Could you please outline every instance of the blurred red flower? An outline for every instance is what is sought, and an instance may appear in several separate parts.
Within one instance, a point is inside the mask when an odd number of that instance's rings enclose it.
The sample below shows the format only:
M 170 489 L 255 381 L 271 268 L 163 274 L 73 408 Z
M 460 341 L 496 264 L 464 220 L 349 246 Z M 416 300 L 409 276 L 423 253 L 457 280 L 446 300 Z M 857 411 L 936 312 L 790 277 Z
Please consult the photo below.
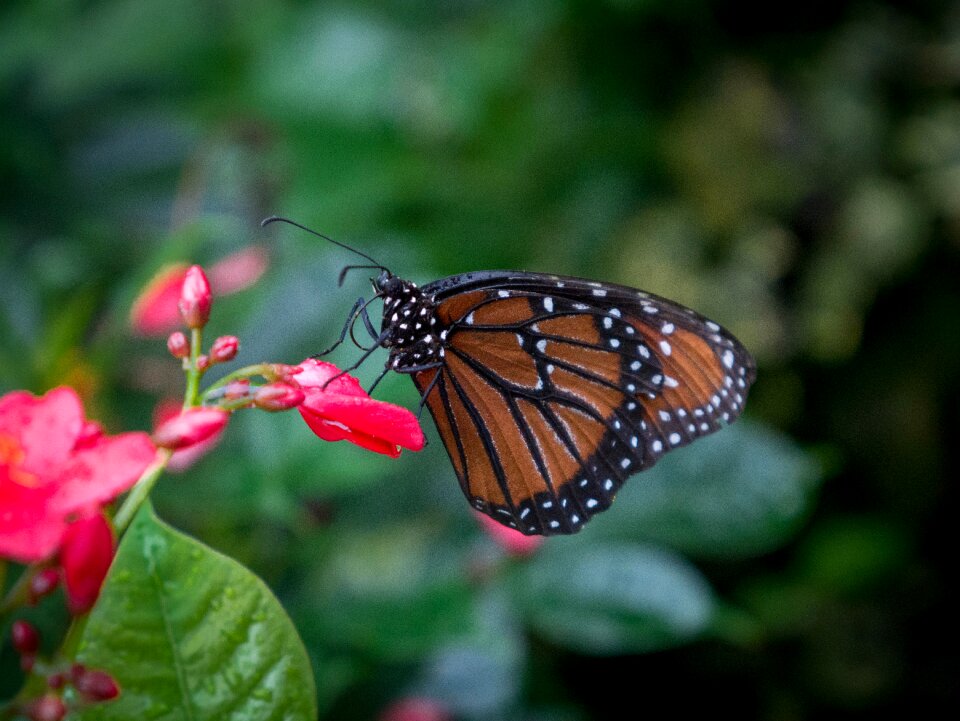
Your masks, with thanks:
M 503 525 L 485 514 L 474 512 L 486 534 L 510 555 L 521 557 L 530 555 L 540 547 L 544 540 L 544 536 L 525 535 L 519 531 Z
M 184 323 L 178 307 L 184 280 L 190 266 L 186 263 L 176 263 L 164 267 L 150 280 L 133 303 L 130 314 L 130 325 L 137 334 L 150 337 L 161 337 L 180 327 Z M 250 246 L 216 261 L 208 270 L 207 275 L 214 296 L 223 296 L 243 290 L 254 284 L 266 270 L 269 261 L 267 252 L 260 246 Z
M 69 609 L 72 614 L 77 615 L 88 612 L 95 603 L 114 556 L 115 542 L 113 530 L 109 522 L 101 512 L 70 524 L 63 539 L 60 551 L 60 563 L 63 569 L 63 574 Z
M 130 313 L 130 322 L 132 327 L 138 334 L 146 336 L 163 336 L 181 325 L 182 321 L 178 306 L 184 279 L 189 266 L 185 263 L 165 266 L 155 274 L 133 303 Z
M 314 359 L 306 359 L 299 367 L 303 370 L 294 377 L 306 396 L 298 409 L 311 430 L 322 439 L 329 441 L 346 440 L 366 449 L 394 457 L 400 456 L 400 446 L 415 451 L 422 450 L 425 439 L 415 415 L 405 408 L 371 398 L 362 388 L 356 378 L 345 374 L 334 379 L 341 371 L 332 364 Z
M 423 697 L 407 697 L 394 702 L 382 711 L 379 716 L 379 721 L 451 721 L 452 716 L 445 705 L 434 699 Z
M 73 388 L 59 387 L 39 398 L 23 391 L 12 392 L 0 398 L 0 556 L 26 563 L 42 560 L 52 555 L 60 546 L 71 520 L 97 513 L 100 507 L 131 487 L 155 458 L 155 449 L 146 433 L 132 432 L 110 437 L 103 434 L 98 425 L 85 420 L 81 402 Z

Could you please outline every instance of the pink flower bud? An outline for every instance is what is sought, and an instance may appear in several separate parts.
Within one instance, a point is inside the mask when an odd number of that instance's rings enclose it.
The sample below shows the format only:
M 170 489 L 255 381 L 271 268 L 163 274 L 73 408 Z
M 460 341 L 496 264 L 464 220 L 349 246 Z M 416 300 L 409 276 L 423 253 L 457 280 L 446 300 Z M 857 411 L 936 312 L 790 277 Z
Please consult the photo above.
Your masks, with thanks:
M 228 400 L 238 400 L 245 397 L 249 394 L 250 384 L 250 379 L 243 378 L 231 382 L 224 388 L 224 398 Z
M 226 425 L 229 419 L 229 413 L 219 408 L 209 407 L 199 407 L 188 409 L 180 414 L 162 423 L 154 433 L 153 438 L 155 444 L 160 447 L 175 450 L 183 449 L 202 442 L 220 432 Z
M 120 693 L 120 689 L 115 679 L 105 671 L 85 669 L 74 674 L 74 685 L 78 693 L 90 701 L 104 701 L 116 698 Z
M 36 653 L 39 648 L 40 640 L 39 634 L 34 626 L 27 621 L 17 620 L 11 626 L 11 634 L 13 647 L 20 655 L 32 655 Z
M 167 340 L 167 347 L 172 356 L 176 358 L 187 358 L 190 354 L 190 345 L 184 333 L 180 331 L 176 331 L 171 333 Z
M 210 367 L 211 363 L 209 356 L 202 354 L 197 357 L 196 362 L 196 366 L 198 371 L 204 372 Z
M 25 710 L 30 721 L 61 721 L 67 715 L 67 708 L 60 696 L 49 694 L 32 701 Z
M 299 387 L 292 384 L 277 381 L 260 387 L 254 395 L 254 403 L 258 408 L 269 411 L 283 411 L 299 406 L 304 400 L 304 393 Z
M 80 615 L 90 610 L 96 601 L 114 555 L 115 541 L 112 528 L 103 513 L 73 522 L 68 528 L 60 552 L 60 562 L 63 568 L 69 611 L 75 615 Z
M 179 310 L 187 326 L 192 329 L 197 329 L 205 326 L 209 318 L 212 302 L 212 295 L 209 282 L 202 268 L 195 264 L 188 269 L 183 282 L 179 303 Z
M 35 604 L 37 601 L 55 590 L 59 584 L 60 580 L 60 570 L 52 568 L 48 568 L 39 572 L 31 578 L 29 588 L 29 601 L 31 605 Z
M 209 354 L 212 363 L 223 363 L 231 360 L 237 355 L 239 348 L 239 341 L 237 337 L 233 336 L 221 336 L 214 341 Z

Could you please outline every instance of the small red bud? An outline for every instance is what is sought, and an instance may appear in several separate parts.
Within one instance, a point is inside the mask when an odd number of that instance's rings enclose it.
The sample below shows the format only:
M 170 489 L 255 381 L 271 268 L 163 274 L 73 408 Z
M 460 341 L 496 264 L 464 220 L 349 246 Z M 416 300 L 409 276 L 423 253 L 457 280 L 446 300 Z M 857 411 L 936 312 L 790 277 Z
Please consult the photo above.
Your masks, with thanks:
M 31 605 L 35 604 L 39 599 L 47 595 L 55 590 L 59 584 L 60 580 L 60 573 L 58 569 L 52 568 L 47 568 L 34 575 L 30 580 L 29 589 L 29 598 Z
M 66 684 L 67 676 L 64 672 L 56 672 L 50 674 L 47 678 L 47 684 L 50 689 L 61 689 Z
M 180 331 L 176 331 L 171 333 L 167 340 L 167 347 L 172 356 L 176 358 L 187 358 L 190 354 L 190 345 L 184 333 Z
M 237 355 L 239 348 L 239 341 L 237 337 L 233 336 L 221 336 L 214 341 L 210 351 L 210 358 L 213 363 L 223 363 L 231 360 Z
M 180 312 L 187 326 L 192 329 L 202 328 L 208 322 L 212 304 L 212 295 L 209 282 L 202 268 L 197 264 L 188 269 L 182 285 L 179 307 Z
M 63 701 L 58 695 L 48 694 L 31 702 L 26 709 L 27 716 L 32 721 L 60 721 L 67 715 L 67 707 Z
M 245 397 L 249 394 L 250 384 L 249 379 L 243 378 L 231 382 L 224 388 L 224 398 L 228 400 L 238 400 Z
M 83 664 L 77 663 L 72 663 L 69 673 L 71 681 L 75 684 L 80 677 L 87 672 L 87 668 Z
M 299 406 L 304 400 L 304 391 L 291 383 L 275 382 L 259 387 L 254 396 L 254 405 L 261 409 L 269 411 L 283 411 Z
M 210 367 L 211 363 L 209 356 L 202 354 L 197 357 L 196 362 L 196 367 L 198 371 L 204 372 Z
M 223 429 L 229 420 L 229 413 L 219 408 L 209 407 L 197 407 L 188 409 L 180 414 L 162 423 L 153 434 L 153 440 L 157 446 L 174 450 L 179 450 L 192 446 L 209 438 Z
M 18 653 L 22 655 L 32 655 L 36 653 L 39 647 L 40 641 L 39 635 L 35 627 L 31 623 L 21 620 L 13 621 L 11 628 L 11 634 L 13 646 Z
M 120 692 L 119 686 L 113 677 L 104 671 L 84 669 L 81 673 L 74 675 L 74 685 L 78 693 L 92 701 L 106 701 L 117 697 Z

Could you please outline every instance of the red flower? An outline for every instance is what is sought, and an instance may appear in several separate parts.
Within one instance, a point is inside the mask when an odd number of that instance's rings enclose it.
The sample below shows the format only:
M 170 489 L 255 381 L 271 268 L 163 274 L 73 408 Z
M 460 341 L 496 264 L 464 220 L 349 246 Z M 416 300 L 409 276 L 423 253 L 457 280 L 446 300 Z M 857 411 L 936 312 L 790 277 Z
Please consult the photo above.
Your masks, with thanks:
M 400 446 L 416 451 L 423 449 L 425 439 L 416 418 L 409 410 L 389 403 L 372 399 L 361 387 L 357 379 L 345 374 L 323 386 L 340 372 L 335 365 L 309 358 L 299 365 L 302 370 L 294 379 L 304 389 L 305 399 L 299 407 L 300 413 L 313 432 L 326 441 L 346 440 L 367 449 L 394 457 L 400 456 Z
M 70 612 L 75 615 L 85 613 L 92 608 L 99 594 L 101 586 L 113 559 L 115 542 L 112 527 L 101 512 L 70 524 L 64 537 L 60 552 L 60 562 L 63 569 L 64 581 Z
M 71 519 L 96 513 L 100 507 L 131 487 L 155 458 L 155 448 L 145 433 L 133 432 L 110 437 L 103 435 L 98 426 L 85 420 L 80 399 L 72 388 L 60 387 L 39 398 L 21 390 L 0 397 L 0 556 L 26 563 L 46 559 L 59 548 Z
M 423 697 L 408 697 L 396 701 L 383 710 L 379 716 L 379 721 L 451 721 L 452 715 L 444 704 L 434 699 Z
M 188 267 L 187 263 L 177 263 L 162 268 L 141 292 L 131 308 L 130 321 L 133 330 L 140 335 L 152 337 L 161 337 L 181 326 L 183 321 L 178 306 Z M 228 256 L 213 264 L 209 269 L 209 284 L 214 294 L 220 296 L 231 294 L 253 285 L 267 268 L 268 258 L 266 251 L 259 246 L 251 246 Z
M 151 279 L 131 306 L 130 321 L 132 327 L 138 334 L 146 336 L 162 336 L 181 325 L 181 318 L 178 307 L 178 303 L 188 266 L 184 263 L 165 266 Z
M 531 555 L 543 543 L 544 537 L 535 535 L 525 535 L 519 531 L 503 525 L 483 513 L 474 512 L 486 534 L 510 555 L 519 557 Z

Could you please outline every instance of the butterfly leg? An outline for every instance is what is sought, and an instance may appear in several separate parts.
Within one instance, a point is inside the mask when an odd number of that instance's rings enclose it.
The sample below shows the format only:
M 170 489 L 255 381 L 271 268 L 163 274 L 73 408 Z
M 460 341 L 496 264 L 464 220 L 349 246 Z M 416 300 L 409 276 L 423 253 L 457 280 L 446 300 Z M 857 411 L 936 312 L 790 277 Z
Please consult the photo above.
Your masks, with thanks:
M 381 342 L 387 338 L 390 332 L 385 332 L 377 337 L 375 345 L 365 351 L 358 361 L 348 368 L 342 370 L 337 374 L 328 379 L 320 389 L 325 389 L 334 380 L 356 369 L 375 351 L 380 347 Z
M 374 328 L 367 312 L 367 307 L 377 296 L 372 299 L 359 308 L 359 309 L 353 317 L 350 326 L 350 337 L 357 347 L 367 350 L 365 347 L 358 343 L 354 335 L 354 329 L 357 318 L 361 318 L 367 331 L 374 340 L 378 340 L 378 334 Z
M 346 321 L 340 333 L 338 340 L 329 348 L 322 352 L 313 355 L 312 358 L 320 358 L 330 353 L 338 347 L 344 341 L 349 329 L 351 329 L 358 313 L 365 308 L 365 299 L 361 297 L 356 302 L 349 313 Z
M 428 397 L 438 382 L 443 369 L 439 366 L 438 366 L 434 375 L 424 392 L 418 405 L 417 414 L 418 421 L 419 420 Z

